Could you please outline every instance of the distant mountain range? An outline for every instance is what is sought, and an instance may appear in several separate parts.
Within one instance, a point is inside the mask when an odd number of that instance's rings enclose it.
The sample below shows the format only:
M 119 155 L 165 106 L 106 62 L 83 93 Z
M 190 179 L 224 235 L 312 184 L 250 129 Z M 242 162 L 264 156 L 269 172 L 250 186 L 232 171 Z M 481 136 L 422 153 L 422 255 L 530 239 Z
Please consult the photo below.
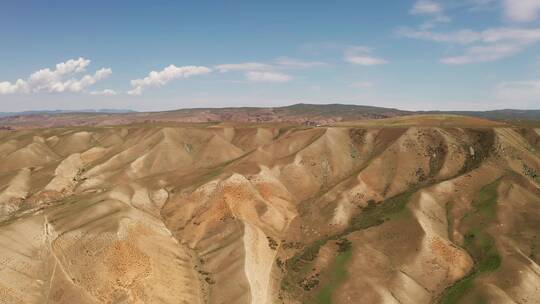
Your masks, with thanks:
M 52 115 L 70 113 L 109 113 L 113 114 L 118 113 L 133 113 L 137 111 L 125 109 L 83 109 L 81 110 L 42 110 L 32 111 L 10 112 L 0 112 L 0 117 L 16 116 L 31 115 Z
M 98 125 L 113 125 L 152 122 L 180 122 L 191 123 L 214 122 L 266 123 L 277 122 L 312 125 L 329 124 L 340 122 L 387 118 L 410 115 L 432 114 L 439 115 L 462 115 L 501 121 L 540 121 L 540 110 L 517 110 L 509 109 L 489 111 L 407 111 L 398 109 L 359 105 L 329 104 L 324 105 L 299 103 L 290 106 L 278 107 L 260 107 L 194 108 L 155 112 L 138 112 L 130 110 L 117 110 L 111 109 L 66 111 L 62 110 L 52 111 L 31 111 L 15 113 L 0 113 L 0 126 L 17 128 L 22 127 L 42 127 L 65 126 Z
M 540 120 L 540 110 L 527 110 L 505 109 L 501 110 L 483 111 L 460 111 L 440 112 L 440 113 L 473 116 L 478 117 L 496 120 Z M 437 113 L 439 112 L 428 112 L 431 113 Z

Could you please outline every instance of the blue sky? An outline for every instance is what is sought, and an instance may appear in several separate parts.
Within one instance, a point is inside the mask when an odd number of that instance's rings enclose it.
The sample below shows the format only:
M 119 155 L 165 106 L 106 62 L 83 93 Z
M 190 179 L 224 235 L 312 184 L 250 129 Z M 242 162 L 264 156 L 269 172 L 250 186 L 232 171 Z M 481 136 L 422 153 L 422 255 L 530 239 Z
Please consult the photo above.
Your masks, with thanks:
M 190 107 L 254 106 L 280 106 L 299 102 L 361 104 L 408 109 L 475 110 L 503 108 L 540 109 L 540 0 L 313 1 L 45 1 L 5 0 L 0 3 L 0 111 L 55 109 L 120 108 L 142 110 L 163 110 Z

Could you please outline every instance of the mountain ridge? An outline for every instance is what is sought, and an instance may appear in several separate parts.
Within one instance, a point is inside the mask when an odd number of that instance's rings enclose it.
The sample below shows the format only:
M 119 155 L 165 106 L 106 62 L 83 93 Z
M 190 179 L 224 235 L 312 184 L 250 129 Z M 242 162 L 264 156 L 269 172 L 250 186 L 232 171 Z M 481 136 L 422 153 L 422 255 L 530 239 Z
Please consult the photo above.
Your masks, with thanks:
M 113 125 L 150 122 L 172 122 L 195 123 L 222 122 L 245 123 L 264 123 L 283 122 L 297 124 L 317 125 L 330 124 L 340 122 L 387 118 L 412 115 L 463 115 L 503 121 L 540 121 L 540 110 L 514 110 L 510 109 L 483 111 L 408 111 L 399 109 L 360 105 L 342 104 L 315 104 L 300 103 L 281 107 L 236 107 L 214 108 L 187 108 L 167 111 L 147 112 L 137 112 L 129 110 L 64 111 L 60 110 L 48 112 L 26 112 L 22 114 L 0 117 L 0 125 L 5 127 L 20 128 L 66 126 L 103 125 Z

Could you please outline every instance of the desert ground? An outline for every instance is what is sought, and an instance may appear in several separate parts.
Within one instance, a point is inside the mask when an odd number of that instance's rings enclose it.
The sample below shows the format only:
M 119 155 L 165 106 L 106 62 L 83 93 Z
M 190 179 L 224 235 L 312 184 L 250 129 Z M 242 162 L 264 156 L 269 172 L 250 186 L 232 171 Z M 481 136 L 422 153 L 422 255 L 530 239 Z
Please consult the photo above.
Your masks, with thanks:
M 480 118 L 451 115 L 390 116 L 385 119 L 354 121 L 329 121 L 321 127 L 291 122 L 251 122 L 205 123 L 138 121 L 122 124 L 115 120 L 99 125 L 48 126 L 36 128 L 34 122 L 0 130 L 0 303 L 187 303 L 247 303 L 256 304 L 291 303 L 508 303 L 531 304 L 540 302 L 540 127 L 519 125 Z

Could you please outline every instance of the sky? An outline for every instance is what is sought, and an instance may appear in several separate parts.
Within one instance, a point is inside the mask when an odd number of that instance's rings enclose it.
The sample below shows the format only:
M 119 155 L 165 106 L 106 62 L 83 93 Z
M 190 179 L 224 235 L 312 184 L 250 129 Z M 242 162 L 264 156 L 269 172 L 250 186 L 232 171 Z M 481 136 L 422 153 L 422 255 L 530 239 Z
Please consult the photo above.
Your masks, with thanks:
M 322 104 L 335 103 L 369 105 L 414 110 L 486 110 L 507 108 L 524 109 L 540 109 L 540 0 L 498 0 L 302 1 L 255 1 L 174 1 L 170 0 L 60 1 L 1 0 L 0 5 L 0 112 L 32 110 L 123 109 L 150 111 L 203 107 L 280 106 L 303 102 Z

